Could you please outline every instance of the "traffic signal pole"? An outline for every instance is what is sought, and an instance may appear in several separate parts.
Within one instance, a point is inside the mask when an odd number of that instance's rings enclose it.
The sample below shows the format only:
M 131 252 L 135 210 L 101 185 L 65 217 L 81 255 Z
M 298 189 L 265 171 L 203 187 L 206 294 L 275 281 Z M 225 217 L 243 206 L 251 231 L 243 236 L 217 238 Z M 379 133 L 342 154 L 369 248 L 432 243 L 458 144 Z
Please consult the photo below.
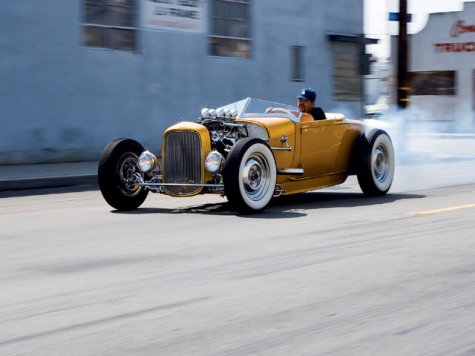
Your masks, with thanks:
M 407 107 L 409 103 L 409 92 L 410 88 L 409 86 L 408 63 L 408 55 L 407 32 L 407 20 L 408 16 L 407 11 L 407 0 L 399 0 L 399 25 L 398 48 L 398 57 L 397 80 L 397 104 L 400 109 L 403 109 Z

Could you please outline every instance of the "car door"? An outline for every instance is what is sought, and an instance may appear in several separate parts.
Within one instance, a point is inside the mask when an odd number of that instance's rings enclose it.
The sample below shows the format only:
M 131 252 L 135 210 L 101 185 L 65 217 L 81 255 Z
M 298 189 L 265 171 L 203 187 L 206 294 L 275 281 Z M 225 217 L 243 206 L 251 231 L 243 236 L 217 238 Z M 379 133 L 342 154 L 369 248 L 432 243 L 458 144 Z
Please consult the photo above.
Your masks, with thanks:
M 317 121 L 298 123 L 301 135 L 301 166 L 304 170 L 304 176 L 309 178 L 336 173 L 337 171 L 341 172 L 343 167 L 337 167 L 336 163 L 342 161 L 338 159 L 341 143 L 346 131 L 346 126 L 343 119 L 329 119 Z

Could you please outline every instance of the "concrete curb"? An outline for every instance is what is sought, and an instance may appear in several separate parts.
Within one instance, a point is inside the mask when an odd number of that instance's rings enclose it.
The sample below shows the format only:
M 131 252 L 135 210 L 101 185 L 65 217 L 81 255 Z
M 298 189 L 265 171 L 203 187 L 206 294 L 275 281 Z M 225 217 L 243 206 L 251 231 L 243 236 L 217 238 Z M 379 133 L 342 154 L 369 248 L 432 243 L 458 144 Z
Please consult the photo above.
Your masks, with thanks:
M 0 180 L 0 192 L 7 191 L 48 188 L 68 187 L 86 185 L 97 186 L 97 175 L 77 175 L 73 176 L 64 176 L 23 178 L 17 179 Z

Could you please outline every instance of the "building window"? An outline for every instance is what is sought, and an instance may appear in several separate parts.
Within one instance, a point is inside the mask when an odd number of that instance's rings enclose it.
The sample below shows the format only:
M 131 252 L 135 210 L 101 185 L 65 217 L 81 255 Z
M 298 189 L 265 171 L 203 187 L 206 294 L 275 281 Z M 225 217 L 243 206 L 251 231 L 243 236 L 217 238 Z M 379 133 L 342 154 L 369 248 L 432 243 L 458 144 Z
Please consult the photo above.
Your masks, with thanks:
M 456 95 L 456 88 L 455 71 L 425 71 L 423 72 L 411 72 L 410 74 L 411 88 L 410 95 Z
M 251 23 L 250 19 L 251 5 L 251 0 L 212 0 L 211 13 L 211 21 L 209 41 L 209 46 L 210 54 L 214 56 L 219 56 L 245 58 L 250 58 L 251 54 Z
M 92 47 L 108 48 L 120 50 L 132 51 L 136 51 L 137 13 L 137 0 L 82 0 L 83 13 L 82 34 L 82 45 Z
M 304 81 L 304 47 L 300 46 L 291 46 L 290 50 L 291 60 L 291 80 L 294 81 Z

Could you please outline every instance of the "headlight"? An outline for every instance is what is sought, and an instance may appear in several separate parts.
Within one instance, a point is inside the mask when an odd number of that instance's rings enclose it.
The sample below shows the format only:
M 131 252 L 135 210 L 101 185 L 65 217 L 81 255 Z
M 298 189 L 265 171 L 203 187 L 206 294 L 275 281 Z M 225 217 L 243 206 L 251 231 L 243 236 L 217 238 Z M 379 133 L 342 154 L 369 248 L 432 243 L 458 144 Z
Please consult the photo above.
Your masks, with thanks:
M 139 169 L 144 173 L 147 173 L 152 171 L 156 168 L 158 164 L 158 160 L 156 156 L 152 153 L 150 151 L 146 150 L 139 156 L 138 165 Z
M 222 154 L 216 151 L 211 151 L 207 156 L 205 160 L 205 167 L 208 172 L 213 173 L 217 173 L 221 170 L 223 162 L 224 162 L 224 158 Z

